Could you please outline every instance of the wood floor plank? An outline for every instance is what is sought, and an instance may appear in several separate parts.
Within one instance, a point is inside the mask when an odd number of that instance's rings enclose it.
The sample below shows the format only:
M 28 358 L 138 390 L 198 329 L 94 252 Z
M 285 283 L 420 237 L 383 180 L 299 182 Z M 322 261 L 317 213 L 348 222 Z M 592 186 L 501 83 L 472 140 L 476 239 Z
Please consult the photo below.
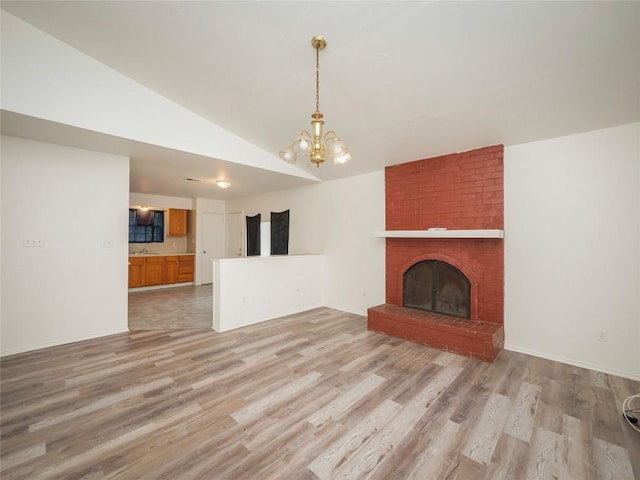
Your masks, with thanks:
M 338 421 L 353 404 L 385 382 L 384 378 L 374 374 L 368 376 L 341 395 L 329 404 L 314 413 L 308 420 L 311 424 L 317 427 L 322 425 L 330 420 Z
M 526 480 L 555 480 L 565 478 L 570 478 L 567 464 L 563 460 L 562 456 L 563 448 L 563 439 L 561 435 L 537 426 L 534 433 L 529 453 L 529 459 L 526 470 Z
M 302 377 L 294 380 L 280 388 L 232 413 L 231 416 L 239 423 L 245 423 L 259 416 L 264 415 L 269 408 L 274 408 L 277 403 L 285 401 L 290 397 L 295 395 L 301 390 L 309 387 L 321 377 L 321 374 L 317 372 L 310 372 Z
M 397 403 L 391 400 L 385 400 L 368 415 L 352 430 L 334 442 L 328 449 L 323 452 L 310 463 L 308 468 L 321 479 L 328 479 L 332 478 L 332 472 L 336 467 L 349 457 L 350 453 L 356 451 L 374 433 L 381 430 L 388 421 L 395 416 L 401 406 Z
M 431 382 L 402 408 L 400 412 L 388 423 L 385 429 L 377 432 L 361 445 L 348 460 L 331 474 L 336 478 L 363 478 L 372 474 L 378 468 L 388 455 L 393 446 L 399 444 L 403 438 L 413 426 L 424 414 L 428 408 L 448 386 L 451 382 L 460 372 L 460 368 L 449 365 L 439 371 Z
M 433 438 L 416 464 L 406 478 L 413 480 L 417 480 L 443 478 L 451 464 L 451 453 L 455 451 L 457 446 L 460 441 L 459 434 L 462 427 L 458 424 L 448 420 L 443 427 L 437 432 L 433 432 Z
M 591 461 L 594 457 L 591 439 L 592 435 L 588 422 L 564 414 L 563 423 L 563 431 L 564 447 L 567 452 L 567 458 L 568 470 L 572 478 L 594 478 L 596 474 L 593 461 Z
M 518 438 L 528 443 L 530 440 L 533 430 L 535 415 L 541 390 L 541 387 L 524 382 L 521 385 L 514 404 L 508 417 L 505 424 L 504 432 L 516 438 Z
M 613 479 L 618 480 L 634 480 L 635 477 L 632 468 L 631 463 L 627 449 L 618 446 L 596 438 L 593 438 L 595 465 L 599 478 Z
M 462 454 L 475 461 L 483 465 L 489 464 L 494 453 L 495 448 L 503 429 L 511 408 L 511 401 L 509 398 L 499 394 L 492 394 L 488 400 L 482 415 L 479 421 L 462 450 Z
M 0 465 L 0 472 L 29 461 L 46 454 L 46 445 L 43 441 L 34 445 L 32 445 L 23 449 L 3 456 Z
M 323 307 L 223 333 L 205 329 L 141 330 L 0 358 L 0 471 L 3 479 L 182 479 L 207 478 L 241 480 L 350 479 L 490 480 L 635 478 L 639 478 L 640 436 L 623 421 L 620 407 L 624 398 L 640 391 L 639 382 L 504 350 L 491 364 L 368 331 L 363 317 Z M 182 290 L 163 307 L 163 293 L 145 306 L 145 315 L 172 321 L 170 311 L 185 296 L 195 318 L 211 305 L 208 290 Z
M 530 444 L 510 435 L 503 433 L 498 441 L 490 464 L 487 465 L 484 480 L 512 480 L 525 478 L 525 471 L 528 448 Z
M 163 378 L 128 389 L 102 398 L 85 406 L 67 412 L 61 415 L 49 417 L 33 424 L 29 425 L 29 431 L 34 432 L 41 429 L 50 427 L 77 417 L 100 410 L 130 398 L 138 396 L 165 386 L 175 383 L 170 377 L 163 377 Z

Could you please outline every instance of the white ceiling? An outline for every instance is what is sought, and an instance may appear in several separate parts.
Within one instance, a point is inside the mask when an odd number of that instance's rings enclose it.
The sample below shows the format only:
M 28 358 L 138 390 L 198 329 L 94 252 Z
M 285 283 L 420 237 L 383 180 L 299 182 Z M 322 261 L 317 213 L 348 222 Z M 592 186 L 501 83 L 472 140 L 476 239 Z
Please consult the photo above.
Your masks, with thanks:
M 499 143 L 511 145 L 617 125 L 640 120 L 640 2 L 250 2 L 189 2 L 1 1 L 3 9 L 276 156 L 308 124 L 315 105 L 315 56 L 309 39 L 318 33 L 326 37 L 329 45 L 320 55 L 320 110 L 325 114 L 326 128 L 335 130 L 350 148 L 354 160 L 343 166 L 325 165 L 312 172 L 324 181 L 379 170 L 388 165 Z M 119 146 L 131 154 L 131 191 L 191 197 L 227 198 L 310 183 L 303 179 L 150 146 Z M 207 176 L 213 161 L 235 185 L 225 192 L 183 179 L 188 176 Z M 3 132 L 27 137 L 25 120 L 3 114 Z M 105 151 L 107 142 L 86 135 L 83 147 Z

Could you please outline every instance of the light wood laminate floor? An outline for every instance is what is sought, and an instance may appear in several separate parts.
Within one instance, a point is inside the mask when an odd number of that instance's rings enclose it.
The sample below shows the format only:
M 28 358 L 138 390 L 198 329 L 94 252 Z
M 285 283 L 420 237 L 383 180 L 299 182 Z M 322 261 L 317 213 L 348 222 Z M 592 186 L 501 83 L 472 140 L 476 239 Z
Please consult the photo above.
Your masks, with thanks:
M 1 479 L 82 478 L 157 479 L 420 479 L 608 479 L 625 480 L 640 474 L 640 436 L 623 422 L 620 409 L 622 399 L 640 390 L 638 382 L 507 351 L 490 364 L 367 331 L 365 317 L 322 308 L 221 334 L 210 330 L 138 331 L 5 357 L 1 366 Z

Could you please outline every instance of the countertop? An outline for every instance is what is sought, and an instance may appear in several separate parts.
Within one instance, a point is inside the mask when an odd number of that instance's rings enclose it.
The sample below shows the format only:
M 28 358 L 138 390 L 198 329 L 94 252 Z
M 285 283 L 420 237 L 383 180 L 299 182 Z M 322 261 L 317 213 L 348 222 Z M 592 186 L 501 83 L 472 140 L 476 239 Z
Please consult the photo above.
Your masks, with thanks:
M 134 253 L 136 254 L 129 253 L 128 257 L 145 257 L 166 256 L 172 256 L 191 255 L 195 255 L 195 253 L 191 252 L 162 252 L 158 253 L 150 253 L 140 254 Z

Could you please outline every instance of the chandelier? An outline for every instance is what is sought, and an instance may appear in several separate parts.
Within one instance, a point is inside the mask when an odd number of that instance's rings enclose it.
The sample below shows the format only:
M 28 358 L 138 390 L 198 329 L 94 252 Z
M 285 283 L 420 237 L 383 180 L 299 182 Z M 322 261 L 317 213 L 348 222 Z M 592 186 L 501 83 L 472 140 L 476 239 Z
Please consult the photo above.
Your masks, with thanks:
M 325 161 L 327 155 L 333 160 L 335 164 L 343 164 L 352 158 L 346 146 L 334 131 L 330 131 L 323 135 L 323 115 L 319 110 L 319 51 L 324 49 L 327 43 L 324 37 L 320 36 L 314 36 L 311 40 L 311 44 L 316 51 L 316 110 L 311 116 L 312 135 L 305 130 L 301 131 L 292 144 L 281 151 L 279 155 L 285 161 L 289 163 L 295 163 L 297 158 L 298 153 L 308 157 L 310 162 L 318 167 Z

